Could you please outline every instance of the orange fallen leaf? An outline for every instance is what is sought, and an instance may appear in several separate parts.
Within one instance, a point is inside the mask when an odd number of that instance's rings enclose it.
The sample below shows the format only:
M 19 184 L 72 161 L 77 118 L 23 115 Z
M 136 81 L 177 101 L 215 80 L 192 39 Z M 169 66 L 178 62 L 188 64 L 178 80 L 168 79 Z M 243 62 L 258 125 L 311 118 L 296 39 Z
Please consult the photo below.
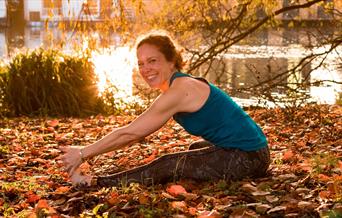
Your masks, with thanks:
M 51 127 L 56 127 L 59 123 L 59 121 L 57 120 L 49 120 L 48 122 L 47 120 L 47 125 Z
M 173 185 L 169 186 L 166 190 L 167 192 L 173 196 L 175 196 L 175 197 L 183 193 L 187 193 L 187 192 L 183 186 L 179 185 Z
M 188 210 L 189 214 L 193 216 L 195 216 L 197 213 L 197 209 L 193 207 L 189 207 Z
M 289 161 L 293 159 L 294 157 L 294 152 L 293 154 L 292 150 L 288 150 L 290 151 L 286 151 L 283 155 L 283 159 L 282 157 L 283 161 Z
M 27 198 L 27 202 L 30 203 L 34 203 L 38 201 L 38 199 L 39 201 L 41 197 L 38 195 L 37 195 L 31 191 L 30 191 L 26 193 Z
M 177 210 L 184 212 L 184 213 L 188 211 L 187 204 L 183 201 L 174 201 L 172 202 L 171 203 L 171 207 Z
M 342 193 L 342 189 L 341 182 L 336 180 L 337 181 L 331 181 L 327 183 L 327 188 L 328 190 L 331 194 L 335 194 Z
M 328 191 L 323 191 L 319 192 L 319 197 L 322 199 L 329 199 L 331 195 L 332 194 Z
M 302 140 L 301 140 L 297 142 L 297 145 L 300 147 L 305 147 L 306 146 L 306 142 Z
M 116 192 L 113 192 L 109 193 L 107 197 L 107 201 L 110 205 L 114 205 L 118 203 L 119 203 L 119 198 L 118 200 L 119 194 Z
M 24 148 L 20 145 L 16 144 L 18 145 L 13 146 L 12 150 L 13 148 L 13 150 L 18 152 L 24 150 Z
M 36 209 L 49 208 L 49 206 L 47 200 L 43 199 L 39 200 L 36 206 Z
M 143 160 L 142 162 L 144 163 L 148 163 L 155 159 L 157 157 L 153 154 Z
M 122 165 L 126 163 L 127 161 L 128 163 L 128 158 L 127 157 L 124 157 L 120 158 L 117 162 L 118 165 Z
M 324 174 L 319 174 L 318 177 L 319 180 L 323 182 L 331 181 L 329 180 L 332 179 L 328 176 Z
M 29 207 L 30 206 L 29 203 L 25 202 L 22 202 L 18 204 L 19 207 L 25 209 Z
M 44 199 L 40 199 L 42 200 L 39 200 L 37 204 L 36 203 L 35 211 L 38 216 L 38 218 L 40 214 L 43 209 L 47 211 L 45 212 L 43 212 L 50 216 L 47 217 L 57 216 L 56 213 L 57 213 L 55 209 L 48 205 L 48 201 Z
M 342 182 L 342 175 L 333 175 L 333 179 L 334 181 L 338 181 Z
M 39 156 L 41 154 L 41 150 L 40 150 L 36 148 L 32 148 L 31 151 L 31 155 L 34 156 Z
M 146 163 L 153 161 L 156 157 L 158 154 L 158 150 L 153 150 L 152 154 L 148 157 L 146 158 L 141 162 Z
M 54 127 L 48 127 L 45 129 L 49 132 L 54 132 L 55 131 Z
M 55 190 L 55 194 L 63 194 L 69 191 L 70 189 L 70 187 L 65 186 L 61 186 L 63 187 L 60 187 Z
M 139 195 L 138 198 L 140 204 L 145 205 L 150 203 L 150 202 L 149 198 L 147 194 L 142 193 L 142 194 Z

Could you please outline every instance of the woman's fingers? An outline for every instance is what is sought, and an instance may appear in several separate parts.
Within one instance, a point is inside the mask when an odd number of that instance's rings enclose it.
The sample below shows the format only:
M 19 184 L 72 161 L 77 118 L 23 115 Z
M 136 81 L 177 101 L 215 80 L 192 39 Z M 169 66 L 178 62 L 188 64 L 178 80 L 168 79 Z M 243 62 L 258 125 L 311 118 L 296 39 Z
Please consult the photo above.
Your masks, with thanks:
M 64 167 L 65 165 L 65 170 L 70 174 L 72 174 L 75 170 L 81 163 L 78 162 L 81 162 L 77 159 L 79 159 L 78 154 L 79 156 L 79 151 L 78 153 L 79 148 L 75 146 L 74 147 L 70 146 L 66 146 L 68 147 L 61 147 L 60 149 L 64 154 L 59 157 L 60 160 L 62 160 Z
M 67 153 L 70 148 L 69 146 L 65 147 L 61 147 L 59 148 L 63 153 Z
M 72 166 L 69 172 L 69 175 L 73 175 L 78 168 L 79 167 Z

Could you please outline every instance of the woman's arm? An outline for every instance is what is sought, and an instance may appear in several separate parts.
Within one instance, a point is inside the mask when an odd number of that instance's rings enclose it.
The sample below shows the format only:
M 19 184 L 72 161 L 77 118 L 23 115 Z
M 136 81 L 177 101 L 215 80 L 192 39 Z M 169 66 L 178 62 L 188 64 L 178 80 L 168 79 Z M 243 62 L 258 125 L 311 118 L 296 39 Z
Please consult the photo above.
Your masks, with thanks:
M 92 144 L 82 148 L 80 147 L 68 147 L 64 149 L 65 154 L 61 157 L 69 174 L 72 175 L 82 162 L 82 158 L 90 158 L 98 155 L 104 153 L 122 148 L 135 142 L 154 132 L 160 128 L 176 113 L 183 110 L 185 104 L 187 93 L 186 88 L 176 84 L 164 93 L 160 95 L 148 109 L 128 125 L 116 129 L 98 141 Z
M 104 153 L 114 150 L 116 150 L 131 144 L 145 137 L 154 132 L 160 128 L 171 118 L 173 114 L 177 112 L 177 106 L 179 101 L 176 100 L 179 93 L 177 92 L 167 92 L 158 97 L 152 105 L 143 113 L 133 121 L 129 124 L 123 127 L 117 128 L 107 135 L 100 140 L 91 145 L 84 147 L 83 152 L 84 158 L 88 158 Z

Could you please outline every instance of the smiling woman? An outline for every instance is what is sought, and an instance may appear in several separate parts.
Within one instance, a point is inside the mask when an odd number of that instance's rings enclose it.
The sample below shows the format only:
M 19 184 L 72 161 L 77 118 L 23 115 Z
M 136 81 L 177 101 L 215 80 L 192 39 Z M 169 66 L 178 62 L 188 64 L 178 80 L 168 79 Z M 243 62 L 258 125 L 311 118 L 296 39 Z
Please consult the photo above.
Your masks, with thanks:
M 101 52 L 94 52 L 92 56 L 92 61 L 95 67 L 95 72 L 99 78 L 98 87 L 100 95 L 103 93 L 108 85 L 113 85 L 117 88 L 117 92 L 113 93 L 114 97 L 127 101 L 132 97 L 133 83 L 132 78 L 133 70 L 135 66 L 136 60 L 134 53 L 128 46 L 124 47 L 118 47 L 114 49 L 108 50 Z
M 144 36 L 137 42 L 136 51 L 140 74 L 149 86 L 153 89 L 158 89 L 162 92 L 156 99 L 151 106 L 130 123 L 114 130 L 103 138 L 92 144 L 83 147 L 73 146 L 62 148 L 65 153 L 61 158 L 74 184 L 82 183 L 99 186 L 116 186 L 125 182 L 139 182 L 147 185 L 165 182 L 180 178 L 202 181 L 226 179 L 227 180 L 236 180 L 248 177 L 255 177 L 264 176 L 270 162 L 269 152 L 266 138 L 261 129 L 230 97 L 227 93 L 202 78 L 197 78 L 182 72 L 184 63 L 180 52 L 176 47 L 171 37 L 162 33 L 153 33 Z M 161 128 L 172 117 L 191 134 L 202 137 L 204 139 L 191 145 L 188 151 L 164 155 L 145 165 L 129 170 L 106 176 L 95 177 L 81 175 L 78 168 L 85 160 L 110 151 L 118 150 L 137 142 Z

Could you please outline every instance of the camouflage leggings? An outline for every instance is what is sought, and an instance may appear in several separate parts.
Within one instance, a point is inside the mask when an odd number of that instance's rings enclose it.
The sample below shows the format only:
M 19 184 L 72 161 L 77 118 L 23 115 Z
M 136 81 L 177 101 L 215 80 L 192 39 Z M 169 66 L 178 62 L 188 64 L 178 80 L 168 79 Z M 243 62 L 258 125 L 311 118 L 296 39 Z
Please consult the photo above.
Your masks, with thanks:
M 220 180 L 218 179 L 233 180 L 237 180 L 249 177 L 257 177 L 264 176 L 270 163 L 270 156 L 268 146 L 257 151 L 248 152 L 237 149 L 226 149 L 215 146 L 205 141 L 199 141 L 190 145 L 189 151 L 185 151 L 181 152 L 164 155 L 145 165 L 129 170 L 106 176 L 97 177 L 97 185 L 107 187 L 120 185 L 123 182 L 128 183 L 137 182 L 148 185 L 173 181 L 180 179 L 192 179 L 197 181 Z

